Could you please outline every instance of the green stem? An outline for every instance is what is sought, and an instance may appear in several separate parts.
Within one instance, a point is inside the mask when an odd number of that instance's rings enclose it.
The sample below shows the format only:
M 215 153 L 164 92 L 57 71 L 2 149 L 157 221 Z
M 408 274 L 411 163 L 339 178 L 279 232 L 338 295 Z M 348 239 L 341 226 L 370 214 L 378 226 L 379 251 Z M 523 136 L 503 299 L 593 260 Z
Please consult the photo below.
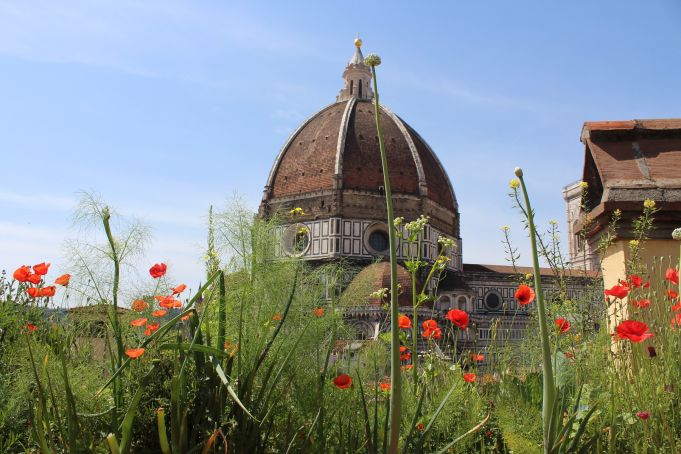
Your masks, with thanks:
M 371 66 L 374 90 L 374 109 L 384 180 L 389 238 L 391 274 L 391 379 L 392 391 L 390 395 L 390 420 L 389 453 L 394 454 L 398 452 L 400 426 L 401 418 L 401 378 L 399 349 L 400 345 L 398 319 L 399 315 L 397 281 L 397 262 L 395 252 L 395 239 L 394 218 L 387 158 L 382 133 L 379 109 L 379 97 L 375 66 Z
M 548 453 L 553 444 L 553 435 L 549 433 L 550 420 L 552 417 L 552 410 L 556 396 L 555 386 L 553 385 L 554 379 L 551 357 L 551 348 L 549 338 L 544 297 L 541 285 L 541 278 L 538 257 L 536 237 L 536 232 L 534 222 L 534 213 L 531 207 L 530 201 L 522 174 L 522 170 L 516 168 L 516 176 L 518 176 L 522 189 L 526 208 L 532 252 L 535 289 L 537 300 L 537 305 L 540 335 L 542 347 L 543 367 L 543 406 L 542 411 L 544 442 L 544 452 Z

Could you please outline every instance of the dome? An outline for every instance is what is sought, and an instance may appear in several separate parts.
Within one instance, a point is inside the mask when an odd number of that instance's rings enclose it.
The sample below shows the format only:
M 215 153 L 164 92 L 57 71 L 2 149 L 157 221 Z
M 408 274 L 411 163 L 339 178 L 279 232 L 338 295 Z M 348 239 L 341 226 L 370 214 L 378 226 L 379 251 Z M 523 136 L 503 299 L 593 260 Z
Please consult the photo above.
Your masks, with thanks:
M 381 306 L 381 299 L 370 297 L 371 293 L 384 288 L 390 289 L 390 281 L 391 275 L 389 262 L 378 262 L 364 267 L 352 280 L 343 294 L 341 301 L 343 305 L 350 306 Z M 411 276 L 407 270 L 402 266 L 398 264 L 397 271 L 397 279 L 400 286 L 401 290 L 398 296 L 398 304 L 401 306 L 412 306 L 412 289 Z M 390 297 L 388 292 L 385 302 L 389 302 Z
M 266 216 L 278 210 L 292 209 L 294 203 L 303 208 L 310 219 L 322 216 L 336 216 L 385 219 L 383 176 L 374 113 L 374 103 L 369 99 L 351 97 L 323 108 L 303 123 L 288 139 L 275 160 L 268 177 L 261 206 L 261 214 Z M 380 114 L 388 162 L 395 214 L 409 220 L 424 214 L 431 217 L 431 223 L 442 232 L 459 238 L 458 206 L 455 195 L 447 174 L 431 148 L 415 130 L 385 106 L 380 106 Z

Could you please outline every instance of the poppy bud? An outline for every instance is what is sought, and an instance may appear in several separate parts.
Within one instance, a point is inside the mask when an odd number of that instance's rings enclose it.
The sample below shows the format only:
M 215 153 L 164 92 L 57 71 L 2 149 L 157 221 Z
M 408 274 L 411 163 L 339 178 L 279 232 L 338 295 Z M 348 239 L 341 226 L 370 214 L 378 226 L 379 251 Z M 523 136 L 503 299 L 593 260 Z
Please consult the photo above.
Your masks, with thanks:
M 647 348 L 649 355 L 650 358 L 653 358 L 657 356 L 656 350 L 654 346 L 648 346 Z

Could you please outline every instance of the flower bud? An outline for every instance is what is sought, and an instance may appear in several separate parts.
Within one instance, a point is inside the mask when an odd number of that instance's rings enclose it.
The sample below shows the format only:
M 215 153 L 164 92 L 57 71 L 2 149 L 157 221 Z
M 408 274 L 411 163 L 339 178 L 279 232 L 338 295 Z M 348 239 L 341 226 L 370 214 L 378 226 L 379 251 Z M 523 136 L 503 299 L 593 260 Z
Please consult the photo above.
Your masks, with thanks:
M 521 176 L 522 178 L 523 174 L 522 168 L 518 167 L 516 167 L 514 171 L 515 175 L 520 178 Z
M 681 228 L 676 228 L 672 233 L 672 238 L 675 240 L 681 240 Z
M 366 58 L 364 60 L 365 65 L 372 67 L 379 66 L 381 63 L 381 57 L 376 54 L 368 54 Z

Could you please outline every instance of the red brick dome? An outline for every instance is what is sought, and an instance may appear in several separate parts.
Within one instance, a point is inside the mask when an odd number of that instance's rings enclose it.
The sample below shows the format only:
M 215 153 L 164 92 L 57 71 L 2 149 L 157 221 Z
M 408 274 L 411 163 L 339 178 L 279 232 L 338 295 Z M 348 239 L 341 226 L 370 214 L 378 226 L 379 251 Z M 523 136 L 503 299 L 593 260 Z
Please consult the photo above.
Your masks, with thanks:
M 342 304 L 349 306 L 363 306 L 367 305 L 380 306 L 382 302 L 379 298 L 372 298 L 370 294 L 384 288 L 389 289 L 391 285 L 390 281 L 391 277 L 390 262 L 378 262 L 367 266 L 360 271 L 353 279 L 348 286 L 343 295 Z M 407 270 L 402 266 L 398 264 L 397 271 L 397 279 L 400 286 L 400 292 L 398 298 L 398 302 L 400 306 L 412 306 L 412 289 L 411 276 Z M 389 292 L 385 300 L 390 301 Z
M 383 220 L 385 216 L 382 170 L 372 101 L 352 97 L 326 107 L 305 121 L 288 139 L 275 160 L 268 177 L 260 210 L 262 216 L 267 216 L 278 210 L 286 210 L 298 205 L 304 209 L 308 219 L 336 216 Z M 386 107 L 381 106 L 381 119 L 389 164 L 390 177 L 396 215 L 412 220 L 422 214 L 431 216 L 431 223 L 441 231 L 459 238 L 458 204 L 448 176 L 432 149 L 416 131 Z

